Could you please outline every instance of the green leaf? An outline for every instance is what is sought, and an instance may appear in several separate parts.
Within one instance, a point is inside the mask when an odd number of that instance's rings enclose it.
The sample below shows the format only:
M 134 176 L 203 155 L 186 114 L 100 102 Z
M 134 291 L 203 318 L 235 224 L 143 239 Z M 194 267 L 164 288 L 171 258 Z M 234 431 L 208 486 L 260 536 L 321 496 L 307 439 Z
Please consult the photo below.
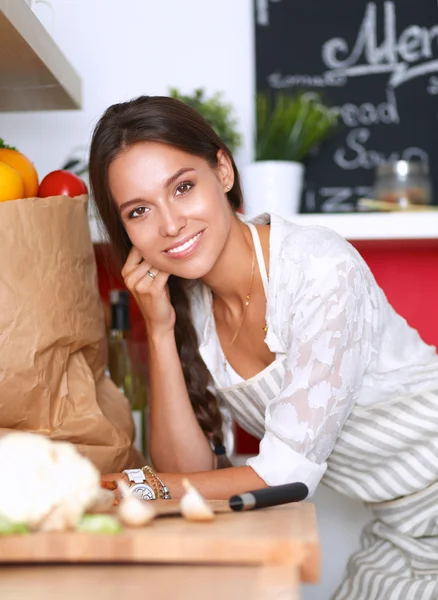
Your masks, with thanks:
M 323 143 L 337 128 L 337 117 L 333 111 L 323 103 L 319 95 L 315 93 L 305 92 L 297 92 L 293 94 L 286 92 L 279 92 L 274 99 L 271 94 L 264 92 L 259 92 L 256 97 L 256 130 L 255 151 L 256 161 L 271 160 L 302 161 L 313 151 Z
M 81 520 L 76 529 L 76 531 L 93 533 L 114 534 L 119 533 L 123 529 L 119 521 L 114 516 L 103 514 L 97 514 L 93 515 L 84 515 Z
M 193 91 L 191 95 L 187 95 L 181 94 L 177 88 L 169 88 L 169 95 L 173 98 L 177 99 L 187 104 L 201 115 L 207 122 L 233 154 L 240 146 L 242 142 L 242 137 L 238 130 L 238 126 L 237 119 L 234 117 L 232 105 L 223 101 L 221 92 L 217 92 L 208 99 L 203 88 L 198 88 Z
M 0 535 L 17 534 L 22 534 L 29 533 L 30 529 L 26 525 L 14 523 L 2 515 L 0 515 Z
M 17 148 L 9 145 L 5 143 L 3 139 L 1 137 L 0 140 L 0 148 L 15 150 L 17 151 Z

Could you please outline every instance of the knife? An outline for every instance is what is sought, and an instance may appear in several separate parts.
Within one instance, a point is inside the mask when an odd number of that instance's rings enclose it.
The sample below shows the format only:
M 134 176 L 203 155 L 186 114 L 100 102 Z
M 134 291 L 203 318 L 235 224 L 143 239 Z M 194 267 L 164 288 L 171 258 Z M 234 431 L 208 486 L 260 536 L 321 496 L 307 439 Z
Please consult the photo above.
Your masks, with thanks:
M 229 503 L 230 508 L 234 511 L 252 510 L 294 502 L 298 502 L 304 500 L 308 495 L 308 487 L 301 481 L 292 483 L 268 487 L 251 491 L 241 494 L 231 496 Z

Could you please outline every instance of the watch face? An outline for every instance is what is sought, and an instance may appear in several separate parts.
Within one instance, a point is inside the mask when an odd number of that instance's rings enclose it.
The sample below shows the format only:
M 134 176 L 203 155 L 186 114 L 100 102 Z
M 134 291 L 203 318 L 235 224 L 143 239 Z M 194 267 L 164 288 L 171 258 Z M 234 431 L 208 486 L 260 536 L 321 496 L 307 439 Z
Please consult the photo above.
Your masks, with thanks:
M 144 483 L 139 483 L 141 484 L 136 484 L 130 488 L 130 494 L 134 495 L 143 500 L 152 500 L 156 499 L 154 491 L 151 487 Z

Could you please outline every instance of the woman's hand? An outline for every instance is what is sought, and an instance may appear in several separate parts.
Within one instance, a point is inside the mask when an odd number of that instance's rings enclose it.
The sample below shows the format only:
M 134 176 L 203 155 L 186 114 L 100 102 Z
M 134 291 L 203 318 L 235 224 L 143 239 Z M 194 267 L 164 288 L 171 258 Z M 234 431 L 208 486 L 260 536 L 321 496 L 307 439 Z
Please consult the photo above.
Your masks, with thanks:
M 169 274 L 157 270 L 151 265 L 144 261 L 140 253 L 137 248 L 132 247 L 121 273 L 126 286 L 134 297 L 142 313 L 149 334 L 163 334 L 173 330 L 175 323 L 175 312 L 171 303 L 167 283 Z

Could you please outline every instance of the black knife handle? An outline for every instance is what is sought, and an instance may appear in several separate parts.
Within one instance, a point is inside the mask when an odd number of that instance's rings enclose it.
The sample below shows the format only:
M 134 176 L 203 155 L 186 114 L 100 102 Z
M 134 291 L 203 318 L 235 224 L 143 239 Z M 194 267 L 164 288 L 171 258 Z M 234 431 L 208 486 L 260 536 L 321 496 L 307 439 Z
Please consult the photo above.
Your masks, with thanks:
M 298 502 L 304 500 L 308 495 L 308 488 L 303 482 L 295 482 L 294 483 L 286 484 L 264 488 L 237 495 L 233 495 L 229 500 L 229 506 L 233 511 L 252 510 L 294 502 Z

